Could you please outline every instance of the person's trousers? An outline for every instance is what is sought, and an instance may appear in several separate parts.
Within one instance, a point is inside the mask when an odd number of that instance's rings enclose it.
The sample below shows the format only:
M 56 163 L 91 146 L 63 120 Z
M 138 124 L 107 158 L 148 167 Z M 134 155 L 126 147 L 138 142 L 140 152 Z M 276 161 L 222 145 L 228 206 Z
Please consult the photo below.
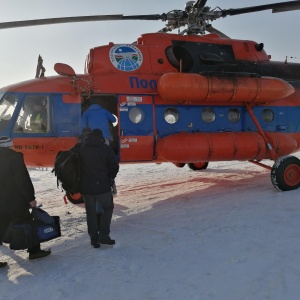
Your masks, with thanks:
M 6 214 L 0 213 L 0 242 L 2 242 L 4 238 L 5 237 L 8 230 L 12 221 L 12 218 L 10 216 Z
M 114 207 L 113 198 L 111 192 L 106 192 L 108 193 L 93 195 L 83 195 L 85 205 L 87 222 L 88 232 L 92 242 L 96 242 L 100 239 L 109 237 L 110 231 L 111 221 Z M 102 212 L 99 213 L 99 206 L 103 207 L 102 208 Z M 98 212 L 96 211 L 98 207 Z

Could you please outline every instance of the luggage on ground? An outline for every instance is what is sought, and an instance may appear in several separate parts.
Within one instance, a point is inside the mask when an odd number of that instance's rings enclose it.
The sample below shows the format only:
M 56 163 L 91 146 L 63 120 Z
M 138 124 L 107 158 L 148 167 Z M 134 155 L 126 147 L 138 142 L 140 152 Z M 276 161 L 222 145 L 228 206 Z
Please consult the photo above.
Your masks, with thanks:
M 48 241 L 57 238 L 61 236 L 60 220 L 60 216 L 51 216 L 46 212 L 39 208 L 33 208 L 32 213 L 33 219 L 26 222 L 18 223 L 12 223 L 5 238 L 5 242 L 10 243 L 10 249 L 15 250 L 22 250 L 34 247 L 40 243 Z
M 34 221 L 35 226 L 36 230 L 37 238 L 40 243 L 44 242 L 57 238 L 61 236 L 60 221 L 60 220 L 59 216 L 52 216 L 53 220 L 53 223 L 51 224 L 47 224 L 40 221 Z
M 28 222 L 20 224 L 16 223 L 17 224 L 12 224 L 9 230 L 9 237 L 8 237 L 10 244 L 10 249 L 15 250 L 22 250 L 35 247 L 39 243 L 37 238 L 36 229 L 35 231 L 34 221 L 28 221 Z

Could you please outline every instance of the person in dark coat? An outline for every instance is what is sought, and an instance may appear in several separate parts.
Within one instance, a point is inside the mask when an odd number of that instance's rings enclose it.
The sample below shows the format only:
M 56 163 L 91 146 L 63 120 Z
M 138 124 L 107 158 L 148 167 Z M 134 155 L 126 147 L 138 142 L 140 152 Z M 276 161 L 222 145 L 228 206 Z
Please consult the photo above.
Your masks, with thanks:
M 0 244 L 3 240 L 12 221 L 13 222 L 25 222 L 32 219 L 29 209 L 31 207 L 36 207 L 37 203 L 35 199 L 35 193 L 34 188 L 23 158 L 23 154 L 10 149 L 13 145 L 11 140 L 7 137 L 0 137 L 0 159 L 1 163 L 0 174 L 0 191 L 1 195 L 0 200 Z M 33 248 L 28 249 L 29 255 L 29 259 L 34 259 L 43 257 L 49 255 L 52 251 L 45 251 L 40 249 L 40 244 L 36 244 Z M 7 263 L 5 262 L 1 264 L 4 267 Z
M 80 193 L 82 194 L 84 201 L 86 210 L 88 233 L 91 240 L 91 245 L 95 248 L 99 248 L 101 244 L 113 245 L 116 242 L 110 238 L 110 226 L 114 207 L 113 198 L 111 191 L 112 182 L 113 182 L 119 170 L 119 164 L 112 148 L 105 143 L 101 129 L 95 129 L 90 133 L 88 134 L 80 144 L 79 152 L 80 160 Z M 102 208 L 102 212 L 100 214 L 97 208 L 100 204 Z

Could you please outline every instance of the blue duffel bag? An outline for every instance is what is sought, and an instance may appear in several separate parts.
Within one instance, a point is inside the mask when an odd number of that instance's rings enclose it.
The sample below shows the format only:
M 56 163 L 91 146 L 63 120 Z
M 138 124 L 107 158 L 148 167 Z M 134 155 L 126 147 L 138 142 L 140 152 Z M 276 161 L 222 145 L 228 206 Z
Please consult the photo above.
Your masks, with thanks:
M 35 220 L 34 223 L 36 230 L 37 238 L 40 243 L 44 242 L 57 238 L 61 236 L 60 221 L 60 220 L 59 216 L 52 216 L 53 221 L 52 224 L 47 224 L 40 221 Z

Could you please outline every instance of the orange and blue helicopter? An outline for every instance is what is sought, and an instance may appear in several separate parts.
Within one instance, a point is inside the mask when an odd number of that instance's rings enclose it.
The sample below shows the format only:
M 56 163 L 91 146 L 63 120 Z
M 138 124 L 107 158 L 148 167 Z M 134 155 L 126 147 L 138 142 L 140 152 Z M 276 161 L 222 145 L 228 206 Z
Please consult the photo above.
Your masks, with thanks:
M 179 167 L 187 165 L 193 170 L 207 169 L 209 161 L 248 161 L 270 170 L 272 183 L 278 190 L 285 191 L 300 188 L 300 159 L 290 154 L 300 151 L 300 65 L 296 63 L 272 61 L 264 49 L 264 45 L 253 41 L 231 39 L 209 23 L 219 18 L 266 10 L 284 12 L 300 9 L 300 0 L 233 9 L 212 9 L 206 5 L 207 0 L 187 1 L 184 9 L 156 15 L 105 15 L 34 20 L 0 23 L 0 29 L 73 22 L 117 20 L 161 20 L 167 22 L 163 29 L 155 33 L 142 34 L 135 43 L 123 44 L 112 43 L 90 49 L 85 64 L 84 74 L 76 74 L 70 66 L 62 63 L 55 64 L 54 68 L 58 75 L 46 77 L 42 60 L 39 56 L 36 78 L 31 80 L 4 87 L 0 91 L 0 135 L 12 137 L 15 150 L 23 153 L 27 166 L 53 166 L 57 153 L 71 148 L 78 141 L 82 113 L 92 104 L 99 104 L 117 117 L 118 121 L 111 129 L 113 140 L 112 146 L 121 163 L 158 163 L 169 162 Z M 45 127 L 36 130 L 31 127 L 32 106 L 39 101 L 46 115 Z M 262 161 L 275 161 L 272 167 Z M 178 28 L 179 34 L 168 33 Z

